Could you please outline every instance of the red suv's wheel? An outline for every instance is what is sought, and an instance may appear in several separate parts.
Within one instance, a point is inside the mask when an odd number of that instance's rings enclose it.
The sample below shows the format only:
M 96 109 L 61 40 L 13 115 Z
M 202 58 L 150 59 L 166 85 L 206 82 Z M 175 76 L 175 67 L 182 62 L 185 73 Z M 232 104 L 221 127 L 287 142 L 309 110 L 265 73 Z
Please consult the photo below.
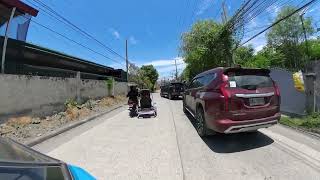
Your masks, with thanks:
M 197 107 L 196 116 L 196 129 L 200 137 L 202 137 L 208 135 L 209 130 L 208 129 L 205 121 L 203 109 L 200 106 L 198 109 Z

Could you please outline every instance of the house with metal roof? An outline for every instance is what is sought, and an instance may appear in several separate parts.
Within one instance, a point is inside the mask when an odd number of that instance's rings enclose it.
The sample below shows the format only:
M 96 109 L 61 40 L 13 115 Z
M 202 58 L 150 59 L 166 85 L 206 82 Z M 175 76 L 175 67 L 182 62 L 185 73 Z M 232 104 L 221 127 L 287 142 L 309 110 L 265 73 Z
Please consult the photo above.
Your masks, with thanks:
M 126 72 L 121 69 L 116 69 L 73 56 L 26 42 L 26 38 L 31 18 L 37 16 L 38 10 L 26 4 L 19 0 L 0 0 L 0 51 L 1 63 L 0 65 L 2 73 L 46 76 L 67 77 L 75 77 L 78 71 L 81 75 L 81 78 L 86 79 L 105 79 L 111 76 L 115 78 L 119 81 L 126 81 Z

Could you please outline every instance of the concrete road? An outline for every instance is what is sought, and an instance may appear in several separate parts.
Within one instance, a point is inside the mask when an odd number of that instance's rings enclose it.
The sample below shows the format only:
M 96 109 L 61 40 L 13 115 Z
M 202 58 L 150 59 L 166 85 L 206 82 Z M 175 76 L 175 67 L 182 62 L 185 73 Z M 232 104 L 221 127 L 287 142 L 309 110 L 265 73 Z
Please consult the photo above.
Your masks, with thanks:
M 155 98 L 158 109 L 158 118 L 145 119 L 129 118 L 126 108 L 119 109 L 103 117 L 51 139 L 34 147 L 34 148 L 54 157 L 79 166 L 83 167 L 99 179 L 144 179 L 148 180 L 155 179 L 179 179 L 201 180 L 224 179 L 264 180 L 285 179 L 292 180 L 297 179 L 320 180 L 320 140 L 281 126 L 277 125 L 267 129 L 262 129 L 257 133 L 248 133 L 228 135 L 218 135 L 201 139 L 197 134 L 193 126 L 193 120 L 182 112 L 182 100 L 170 100 L 160 97 L 156 93 Z

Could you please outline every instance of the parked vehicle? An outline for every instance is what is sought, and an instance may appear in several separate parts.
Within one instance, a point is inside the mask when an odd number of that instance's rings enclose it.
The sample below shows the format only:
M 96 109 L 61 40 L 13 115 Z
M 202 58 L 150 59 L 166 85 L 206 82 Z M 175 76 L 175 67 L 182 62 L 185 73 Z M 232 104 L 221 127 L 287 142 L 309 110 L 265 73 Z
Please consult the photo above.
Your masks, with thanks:
M 266 69 L 225 68 L 216 68 L 202 73 L 196 76 L 187 87 L 183 96 L 183 108 L 184 112 L 189 112 L 196 120 L 196 128 L 199 135 L 202 136 L 217 132 L 224 133 L 236 133 L 250 131 L 255 131 L 260 128 L 265 128 L 276 124 L 280 118 L 280 94 L 279 89 L 276 84 L 269 75 L 270 71 Z
M 183 95 L 184 89 L 184 83 L 178 82 L 171 82 L 173 83 L 168 83 L 160 87 L 161 88 L 160 92 L 160 96 L 163 97 L 165 96 L 169 98 L 170 99 L 177 98 Z

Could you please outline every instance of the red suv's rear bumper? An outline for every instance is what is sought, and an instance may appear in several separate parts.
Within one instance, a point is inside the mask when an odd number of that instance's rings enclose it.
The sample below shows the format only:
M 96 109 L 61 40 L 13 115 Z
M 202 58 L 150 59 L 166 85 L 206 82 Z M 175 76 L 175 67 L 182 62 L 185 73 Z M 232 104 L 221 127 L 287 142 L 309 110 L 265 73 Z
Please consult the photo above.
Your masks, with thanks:
M 211 123 L 213 129 L 218 132 L 223 133 L 234 133 L 250 131 L 256 130 L 256 129 L 268 127 L 273 125 L 277 123 L 281 116 L 281 114 L 279 113 L 277 113 L 273 116 L 272 116 L 264 118 L 251 120 L 235 121 L 228 119 L 223 119 L 210 121 L 209 123 Z

